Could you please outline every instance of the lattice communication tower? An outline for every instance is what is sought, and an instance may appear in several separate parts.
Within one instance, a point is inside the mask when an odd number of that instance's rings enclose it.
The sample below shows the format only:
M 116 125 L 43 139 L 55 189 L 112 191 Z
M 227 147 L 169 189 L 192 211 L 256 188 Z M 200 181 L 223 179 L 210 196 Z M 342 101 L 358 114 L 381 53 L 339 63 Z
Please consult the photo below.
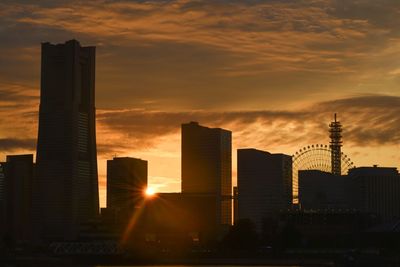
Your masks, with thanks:
M 331 170 L 332 174 L 337 175 L 341 175 L 341 158 L 342 136 L 342 127 L 341 123 L 337 120 L 337 116 L 335 112 L 334 116 L 334 120 L 329 126 L 330 137 L 331 141 L 330 140 L 331 158 Z
M 349 169 L 355 167 L 350 158 L 341 151 L 342 143 L 342 125 L 337 119 L 336 113 L 334 115 L 334 121 L 329 124 L 329 131 L 331 140 L 329 145 L 318 144 L 306 146 L 299 150 L 292 156 L 293 162 L 292 176 L 293 180 L 293 202 L 298 204 L 298 170 L 319 170 L 333 173 L 331 174 L 340 175 L 348 172 Z

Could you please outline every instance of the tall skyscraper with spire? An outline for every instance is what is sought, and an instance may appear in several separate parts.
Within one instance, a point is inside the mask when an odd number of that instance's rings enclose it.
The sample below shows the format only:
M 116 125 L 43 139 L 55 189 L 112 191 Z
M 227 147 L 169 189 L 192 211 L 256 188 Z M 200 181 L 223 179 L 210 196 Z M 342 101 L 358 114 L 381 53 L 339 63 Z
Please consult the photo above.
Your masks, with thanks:
M 77 235 L 80 224 L 96 217 L 99 211 L 99 202 L 96 145 L 95 124 L 95 47 L 81 47 L 79 42 L 74 39 L 62 44 L 43 43 L 41 61 L 41 89 L 39 115 L 39 127 L 37 147 L 37 175 L 34 185 L 34 220 L 36 236 L 43 240 L 63 240 L 74 239 Z

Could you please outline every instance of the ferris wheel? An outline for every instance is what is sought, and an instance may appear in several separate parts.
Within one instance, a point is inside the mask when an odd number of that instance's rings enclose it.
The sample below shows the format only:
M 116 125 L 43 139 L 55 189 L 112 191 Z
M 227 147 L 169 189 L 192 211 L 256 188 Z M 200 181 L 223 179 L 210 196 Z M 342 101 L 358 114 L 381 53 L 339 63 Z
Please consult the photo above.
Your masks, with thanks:
M 296 152 L 292 157 L 293 161 L 292 160 L 293 196 L 293 202 L 298 204 L 298 170 L 318 170 L 328 172 L 332 172 L 332 163 L 331 158 L 332 152 L 331 148 L 327 145 L 319 144 L 315 144 L 304 147 Z M 349 157 L 342 152 L 341 153 L 341 174 L 347 174 L 348 170 L 355 167 L 353 163 Z

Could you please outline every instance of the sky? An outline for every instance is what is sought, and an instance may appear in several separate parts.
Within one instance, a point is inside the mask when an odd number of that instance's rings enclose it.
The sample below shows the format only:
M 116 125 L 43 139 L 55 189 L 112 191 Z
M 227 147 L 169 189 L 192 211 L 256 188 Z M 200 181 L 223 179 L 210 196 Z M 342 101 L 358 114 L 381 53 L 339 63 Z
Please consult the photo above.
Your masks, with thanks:
M 251 147 L 275 153 L 293 154 L 304 146 L 329 143 L 328 126 L 335 112 L 343 125 L 343 152 L 358 166 L 374 165 L 400 167 L 400 4 L 397 0 L 254 0 L 206 1 L 188 0 L 166 1 L 121 1 L 1 0 L 0 8 L 0 162 L 9 154 L 35 153 L 37 131 L 40 85 L 40 46 L 42 42 L 62 43 L 71 39 L 78 39 L 82 46 L 96 46 L 96 94 L 99 179 L 101 205 L 105 207 L 106 161 L 116 155 L 141 158 L 149 161 L 149 183 L 159 192 L 180 192 L 180 124 L 195 120 L 203 125 L 228 129 L 233 132 L 233 183 L 236 184 L 236 149 Z

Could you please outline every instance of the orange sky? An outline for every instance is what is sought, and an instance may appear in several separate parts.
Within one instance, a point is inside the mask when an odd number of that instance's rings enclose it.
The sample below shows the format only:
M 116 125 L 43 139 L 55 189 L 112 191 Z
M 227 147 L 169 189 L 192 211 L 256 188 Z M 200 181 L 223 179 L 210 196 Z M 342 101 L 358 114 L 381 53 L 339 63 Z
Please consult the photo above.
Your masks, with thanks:
M 328 143 L 327 126 L 336 111 L 344 126 L 344 152 L 350 156 L 356 166 L 377 164 L 400 167 L 400 3 L 396 0 L 364 0 L 354 1 L 336 0 L 282 1 L 276 0 L 256 1 L 197 1 L 193 0 L 171 1 L 4 1 L 0 3 L 0 124 L 0 161 L 8 154 L 34 153 L 37 134 L 37 119 L 40 78 L 40 43 L 47 41 L 57 43 L 76 38 L 84 45 L 95 45 L 97 49 L 96 93 L 98 157 L 102 206 L 105 204 L 105 161 L 114 155 L 138 157 L 149 161 L 149 182 L 162 191 L 180 191 L 180 123 L 195 120 L 210 127 L 222 127 L 233 131 L 234 148 L 253 147 L 273 152 L 292 154 L 305 145 L 317 143 Z M 234 157 L 234 175 L 236 171 L 236 161 Z

